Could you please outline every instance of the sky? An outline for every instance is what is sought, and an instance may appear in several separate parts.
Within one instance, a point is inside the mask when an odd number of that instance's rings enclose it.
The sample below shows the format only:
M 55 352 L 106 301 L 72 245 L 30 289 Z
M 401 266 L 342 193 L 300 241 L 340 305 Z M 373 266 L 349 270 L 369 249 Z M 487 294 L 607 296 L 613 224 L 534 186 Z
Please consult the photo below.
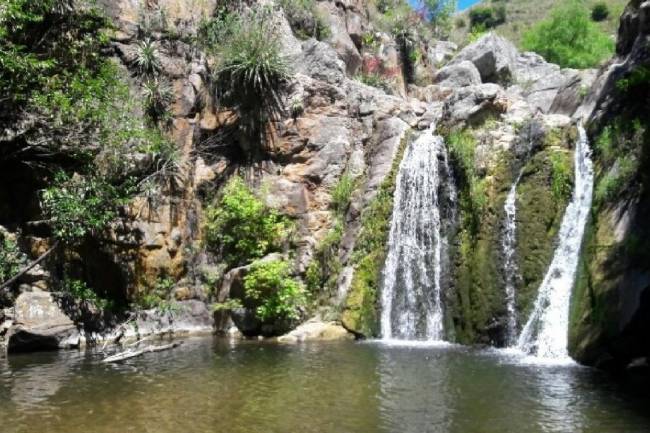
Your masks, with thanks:
M 461 11 L 466 9 L 474 5 L 475 4 L 480 2 L 480 0 L 458 0 L 458 10 Z M 409 2 L 412 6 L 417 7 L 421 4 L 420 0 L 409 0 Z

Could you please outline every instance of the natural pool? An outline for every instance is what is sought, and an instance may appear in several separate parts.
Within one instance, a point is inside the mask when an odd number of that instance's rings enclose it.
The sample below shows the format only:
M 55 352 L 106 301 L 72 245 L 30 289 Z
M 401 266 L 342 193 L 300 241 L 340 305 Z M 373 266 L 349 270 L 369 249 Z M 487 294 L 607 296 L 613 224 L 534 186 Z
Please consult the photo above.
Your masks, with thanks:
M 453 346 L 393 346 L 380 343 L 316 343 L 293 346 L 259 342 L 232 343 L 222 339 L 204 338 L 187 340 L 178 350 L 148 354 L 116 365 L 101 364 L 99 354 L 71 352 L 24 354 L 0 359 L 0 430 L 4 433 L 152 432 L 305 433 L 358 433 L 386 432 L 405 433 L 446 432 L 460 433 L 617 432 L 633 433 L 650 431 L 650 400 L 629 393 L 601 372 L 575 366 L 543 366 L 523 363 L 517 356 L 493 350 L 482 350 Z

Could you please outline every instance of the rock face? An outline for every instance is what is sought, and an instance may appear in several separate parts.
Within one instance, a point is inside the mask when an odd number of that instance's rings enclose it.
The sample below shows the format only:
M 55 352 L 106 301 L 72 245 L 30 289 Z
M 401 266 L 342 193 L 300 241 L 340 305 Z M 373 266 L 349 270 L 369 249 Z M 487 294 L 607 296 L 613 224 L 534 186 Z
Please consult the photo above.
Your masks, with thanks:
M 650 136 L 645 122 L 642 128 L 626 122 L 617 129 L 612 129 L 624 119 L 648 119 L 650 91 L 646 79 L 636 80 L 632 77 L 650 69 L 650 51 L 648 43 L 650 36 L 650 1 L 630 1 L 621 18 L 617 46 L 617 57 L 598 77 L 585 105 L 575 114 L 585 120 L 592 143 L 607 142 L 609 136 L 616 140 L 614 155 L 609 155 L 601 149 L 595 153 L 596 195 L 592 211 L 593 218 L 588 226 L 578 280 L 573 294 L 569 340 L 570 354 L 582 363 L 620 371 L 630 371 L 650 360 L 650 346 L 648 342 L 650 307 L 650 260 L 646 246 L 650 240 L 650 232 L 647 221 L 650 214 L 650 197 L 647 185 L 648 162 L 647 155 Z M 607 194 L 608 182 L 614 179 L 622 186 Z M 630 167 L 624 176 L 620 168 L 626 164 Z M 629 87 L 623 86 L 619 83 L 628 83 Z

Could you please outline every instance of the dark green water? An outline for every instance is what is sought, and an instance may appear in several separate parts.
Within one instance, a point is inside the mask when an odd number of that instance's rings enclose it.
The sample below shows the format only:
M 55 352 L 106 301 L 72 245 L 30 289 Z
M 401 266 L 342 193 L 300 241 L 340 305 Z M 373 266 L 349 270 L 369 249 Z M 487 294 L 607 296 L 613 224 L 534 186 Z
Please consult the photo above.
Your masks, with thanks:
M 458 347 L 391 347 L 376 343 L 343 343 L 290 346 L 253 342 L 234 344 L 219 339 L 205 338 L 186 341 L 185 345 L 172 351 L 148 354 L 119 365 L 102 365 L 100 355 L 69 352 L 20 355 L 0 360 L 0 431 L 4 433 L 156 432 L 339 433 L 395 432 L 399 433 L 451 432 L 455 433 L 616 432 L 634 433 L 650 431 L 650 400 L 629 393 L 602 373 L 579 367 L 522 365 L 517 358 L 494 351 L 482 351 Z

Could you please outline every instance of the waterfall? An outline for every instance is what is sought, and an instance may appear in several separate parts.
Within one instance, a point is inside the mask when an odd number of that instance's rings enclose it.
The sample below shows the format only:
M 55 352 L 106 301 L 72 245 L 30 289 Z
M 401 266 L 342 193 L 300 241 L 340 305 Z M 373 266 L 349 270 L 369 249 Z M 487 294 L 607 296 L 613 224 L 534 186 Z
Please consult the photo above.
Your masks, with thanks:
M 515 283 L 518 269 L 515 258 L 516 238 L 516 209 L 517 187 L 523 174 L 522 170 L 511 187 L 504 204 L 505 222 L 502 238 L 502 250 L 504 257 L 504 264 L 503 268 L 505 284 L 506 304 L 507 313 L 506 334 L 506 345 L 509 346 L 516 344 L 517 338 L 517 319 L 516 302 Z
M 383 339 L 422 340 L 438 341 L 443 339 L 444 335 L 441 289 L 442 257 L 446 249 L 446 241 L 442 234 L 444 227 L 441 205 L 442 200 L 455 200 L 455 188 L 449 183 L 441 186 L 440 177 L 450 175 L 446 150 L 441 137 L 434 135 L 434 126 L 408 145 L 400 165 L 396 185 L 393 211 L 389 235 L 388 252 L 382 273 L 381 302 L 381 331 Z
M 575 166 L 575 186 L 571 201 L 567 207 L 560 227 L 558 245 L 550 266 L 540 287 L 533 311 L 520 336 L 517 345 L 520 350 L 539 357 L 558 359 L 568 358 L 567 344 L 568 339 L 569 303 L 579 259 L 582 240 L 591 205 L 593 185 L 593 169 L 587 135 L 580 125 L 579 130 L 579 139 L 576 145 L 574 160 Z

